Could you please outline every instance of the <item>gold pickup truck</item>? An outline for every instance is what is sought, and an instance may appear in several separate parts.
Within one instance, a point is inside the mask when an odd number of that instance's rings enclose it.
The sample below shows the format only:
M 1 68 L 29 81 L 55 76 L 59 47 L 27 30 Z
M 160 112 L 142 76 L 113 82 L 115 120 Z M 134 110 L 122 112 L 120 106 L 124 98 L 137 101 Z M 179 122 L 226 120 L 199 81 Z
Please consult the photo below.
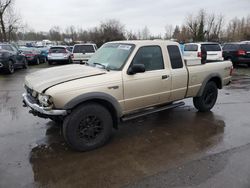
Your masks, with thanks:
M 184 102 L 177 102 L 182 99 L 192 97 L 194 105 L 199 111 L 205 112 L 210 110 L 214 105 L 217 99 L 218 89 L 222 89 L 223 86 L 230 83 L 232 70 L 232 63 L 229 61 L 222 61 L 206 63 L 204 57 L 201 63 L 192 63 L 192 61 L 184 60 L 181 54 L 178 43 L 174 42 L 160 41 L 124 41 L 110 42 L 103 45 L 92 57 L 86 64 L 75 64 L 45 69 L 28 75 L 25 79 L 25 87 L 26 91 L 23 95 L 24 106 L 29 106 L 33 115 L 44 118 L 48 118 L 63 123 L 63 132 L 66 142 L 74 149 L 80 151 L 87 151 L 101 146 L 105 144 L 112 134 L 112 129 L 118 127 L 119 122 L 126 121 L 152 113 L 184 105 Z

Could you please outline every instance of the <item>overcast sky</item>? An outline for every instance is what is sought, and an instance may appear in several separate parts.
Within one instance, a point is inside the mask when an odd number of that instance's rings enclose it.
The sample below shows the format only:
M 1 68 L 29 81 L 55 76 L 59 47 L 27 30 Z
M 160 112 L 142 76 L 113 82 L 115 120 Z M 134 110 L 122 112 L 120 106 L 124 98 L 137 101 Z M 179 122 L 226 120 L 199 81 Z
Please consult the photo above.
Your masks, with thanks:
M 121 21 L 121 23 L 125 25 L 126 29 L 130 30 L 137 31 L 147 25 L 152 34 L 164 34 L 164 26 L 167 24 L 179 25 L 183 23 L 187 15 L 191 13 L 197 13 L 199 9 L 204 8 L 207 12 L 224 15 L 226 20 L 228 20 L 236 16 L 238 17 L 247 16 L 250 12 L 250 0 L 210 0 L 206 1 L 200 0 L 16 0 L 15 5 L 17 12 L 21 15 L 23 22 L 28 24 L 33 29 L 37 31 L 48 31 L 53 26 L 59 26 L 63 29 L 70 25 L 74 25 L 76 28 L 81 26 L 84 30 L 98 25 L 102 21 L 113 18 Z

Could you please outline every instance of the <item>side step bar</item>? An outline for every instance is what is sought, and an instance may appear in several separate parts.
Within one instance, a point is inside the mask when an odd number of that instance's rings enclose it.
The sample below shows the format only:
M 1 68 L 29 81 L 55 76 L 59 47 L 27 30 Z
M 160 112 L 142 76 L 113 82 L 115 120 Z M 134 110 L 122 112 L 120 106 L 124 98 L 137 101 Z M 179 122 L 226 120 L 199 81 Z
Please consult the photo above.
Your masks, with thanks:
M 157 108 L 157 107 L 151 110 L 147 110 L 140 112 L 139 112 L 125 116 L 121 118 L 121 122 L 122 120 L 123 122 L 138 118 L 143 116 L 151 114 L 162 111 L 175 108 L 181 106 L 185 105 L 185 103 L 183 102 L 177 102 L 179 103 L 168 104 L 170 105 L 162 106 Z

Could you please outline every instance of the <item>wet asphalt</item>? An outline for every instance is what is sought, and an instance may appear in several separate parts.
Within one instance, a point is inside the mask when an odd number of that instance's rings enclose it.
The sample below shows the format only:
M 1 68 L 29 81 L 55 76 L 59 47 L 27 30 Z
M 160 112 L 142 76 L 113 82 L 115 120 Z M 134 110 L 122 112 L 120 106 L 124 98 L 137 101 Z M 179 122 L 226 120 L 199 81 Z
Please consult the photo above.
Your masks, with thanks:
M 250 68 L 242 67 L 235 70 L 232 84 L 220 90 L 217 103 L 210 113 L 200 113 L 193 107 L 191 98 L 184 100 L 186 106 L 162 112 L 121 124 L 118 131 L 114 131 L 114 135 L 108 144 L 101 148 L 93 151 L 81 153 L 73 151 L 65 144 L 60 129 L 52 121 L 35 117 L 28 113 L 29 109 L 22 107 L 23 80 L 26 74 L 48 67 L 44 65 L 32 66 L 27 70 L 17 70 L 15 74 L 11 75 L 0 74 L 0 187 L 98 187 L 102 188 L 109 187 L 250 187 Z

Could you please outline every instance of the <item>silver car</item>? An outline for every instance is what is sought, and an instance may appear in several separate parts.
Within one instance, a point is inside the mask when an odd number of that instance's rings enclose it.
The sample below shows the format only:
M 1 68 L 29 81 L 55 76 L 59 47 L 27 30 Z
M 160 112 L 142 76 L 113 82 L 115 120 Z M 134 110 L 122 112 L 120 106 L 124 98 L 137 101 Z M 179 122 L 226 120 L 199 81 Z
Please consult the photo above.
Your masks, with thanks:
M 52 65 L 54 62 L 57 63 L 72 63 L 71 54 L 70 50 L 69 52 L 67 48 L 68 47 L 60 46 L 54 46 L 56 47 L 51 47 L 48 54 L 48 64 Z

